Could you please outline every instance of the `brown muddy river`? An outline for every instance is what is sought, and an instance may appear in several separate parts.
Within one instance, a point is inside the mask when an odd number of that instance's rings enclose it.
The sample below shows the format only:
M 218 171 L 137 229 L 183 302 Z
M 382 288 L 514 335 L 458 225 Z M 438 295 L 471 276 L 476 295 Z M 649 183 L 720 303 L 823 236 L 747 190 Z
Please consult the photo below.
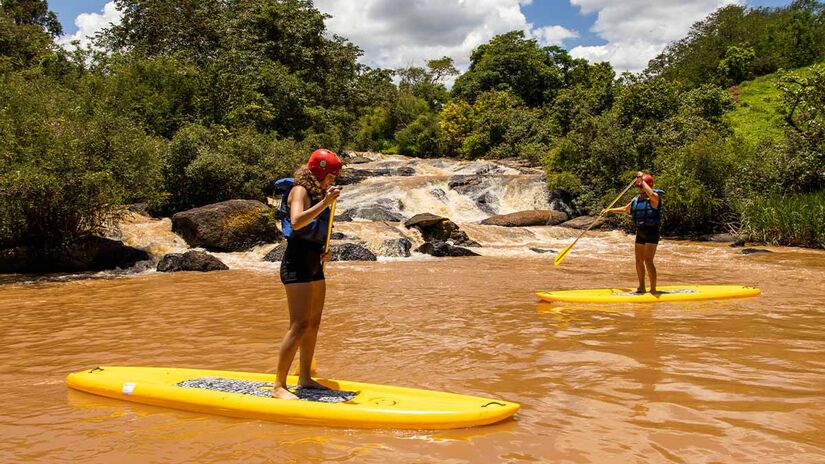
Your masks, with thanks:
M 730 283 L 760 286 L 760 298 L 701 303 L 673 303 L 647 306 L 553 307 L 536 301 L 534 290 L 636 285 L 629 238 L 603 233 L 554 269 L 551 255 L 525 254 L 471 258 L 394 260 L 374 263 L 332 263 L 328 269 L 328 297 L 316 355 L 320 376 L 504 398 L 523 405 L 514 419 L 490 426 L 448 431 L 359 430 L 301 426 L 206 415 L 133 404 L 67 390 L 65 374 L 103 364 L 189 367 L 273 372 L 278 344 L 288 324 L 285 297 L 274 266 L 212 273 L 144 274 L 124 277 L 0 284 L 0 331 L 4 345 L 0 359 L 0 462 L 188 462 L 211 463 L 240 462 L 671 462 L 678 463 L 739 462 L 825 463 L 825 252 L 775 248 L 771 254 L 741 256 L 725 245 L 664 241 L 657 258 L 661 285 Z

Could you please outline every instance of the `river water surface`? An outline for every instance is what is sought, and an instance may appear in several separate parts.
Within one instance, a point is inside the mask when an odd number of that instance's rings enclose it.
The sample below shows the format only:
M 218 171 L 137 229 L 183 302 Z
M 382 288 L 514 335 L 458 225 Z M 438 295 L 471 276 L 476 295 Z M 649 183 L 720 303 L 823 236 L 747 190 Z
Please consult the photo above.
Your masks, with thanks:
M 353 430 L 289 425 L 184 412 L 107 399 L 66 389 L 65 374 L 99 365 L 171 366 L 273 372 L 278 345 L 287 325 L 285 298 L 275 263 L 214 273 L 142 274 L 130 276 L 56 280 L 19 279 L 0 285 L 0 332 L 4 344 L 0 356 L 0 462 L 200 462 L 597 462 L 773 462 L 804 463 L 825 462 L 825 252 L 771 247 L 773 253 L 744 256 L 724 245 L 663 241 L 658 258 L 661 285 L 728 283 L 760 286 L 762 297 L 704 303 L 674 303 L 644 306 L 556 307 L 537 302 L 533 291 L 635 285 L 631 237 L 609 231 L 584 240 L 560 267 L 552 267 L 552 254 L 513 252 L 503 245 L 483 257 L 439 259 L 421 257 L 370 263 L 330 263 L 327 300 L 316 356 L 320 376 L 504 398 L 523 405 L 514 419 L 490 426 L 448 431 Z M 550 248 L 558 249 L 569 241 L 569 232 L 560 233 Z

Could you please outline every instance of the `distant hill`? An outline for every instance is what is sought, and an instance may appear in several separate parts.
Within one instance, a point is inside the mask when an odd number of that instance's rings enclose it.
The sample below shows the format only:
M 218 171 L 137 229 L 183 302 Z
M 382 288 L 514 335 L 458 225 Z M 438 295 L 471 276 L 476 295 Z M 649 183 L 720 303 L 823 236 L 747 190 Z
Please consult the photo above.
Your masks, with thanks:
M 783 102 L 782 93 L 777 86 L 778 79 L 784 71 L 780 71 L 743 82 L 735 87 L 741 95 L 735 109 L 726 114 L 725 118 L 732 126 L 736 135 L 754 143 L 765 139 L 780 140 L 784 138 L 784 129 L 785 125 L 781 111 Z M 795 69 L 791 71 L 804 77 L 810 75 L 815 65 Z

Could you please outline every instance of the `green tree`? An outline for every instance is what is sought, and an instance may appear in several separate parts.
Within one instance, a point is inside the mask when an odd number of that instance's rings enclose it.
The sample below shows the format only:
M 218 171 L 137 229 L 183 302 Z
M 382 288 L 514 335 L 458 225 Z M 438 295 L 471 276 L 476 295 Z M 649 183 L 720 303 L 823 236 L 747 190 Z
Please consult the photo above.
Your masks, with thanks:
M 539 47 L 535 40 L 525 38 L 523 31 L 514 31 L 494 37 L 488 44 L 481 45 L 473 51 L 469 70 L 457 79 L 452 90 L 453 96 L 472 103 L 484 92 L 494 90 L 500 91 L 509 90 L 529 106 L 536 107 L 552 102 L 558 90 L 567 85 L 566 72 L 575 63 L 564 49 L 557 47 Z

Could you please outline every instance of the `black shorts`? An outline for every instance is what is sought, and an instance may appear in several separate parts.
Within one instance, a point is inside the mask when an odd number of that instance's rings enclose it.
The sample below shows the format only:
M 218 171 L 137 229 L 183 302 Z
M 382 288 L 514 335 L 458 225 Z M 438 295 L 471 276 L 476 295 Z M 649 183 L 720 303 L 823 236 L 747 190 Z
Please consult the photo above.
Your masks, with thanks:
M 325 279 L 323 271 L 322 260 L 324 245 L 301 239 L 293 238 L 288 240 L 284 256 L 281 263 L 280 272 L 280 277 L 283 284 L 304 283 L 317 281 Z
M 637 230 L 635 242 L 637 244 L 658 244 L 660 237 L 659 230 L 659 226 L 637 226 Z

